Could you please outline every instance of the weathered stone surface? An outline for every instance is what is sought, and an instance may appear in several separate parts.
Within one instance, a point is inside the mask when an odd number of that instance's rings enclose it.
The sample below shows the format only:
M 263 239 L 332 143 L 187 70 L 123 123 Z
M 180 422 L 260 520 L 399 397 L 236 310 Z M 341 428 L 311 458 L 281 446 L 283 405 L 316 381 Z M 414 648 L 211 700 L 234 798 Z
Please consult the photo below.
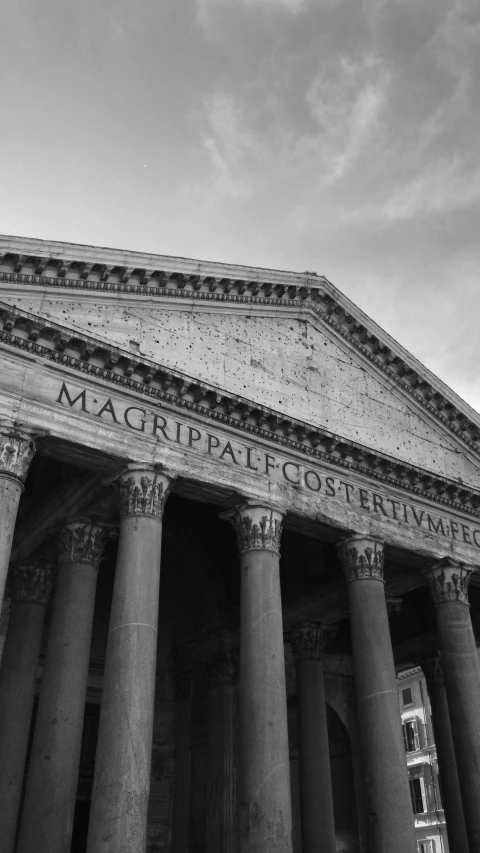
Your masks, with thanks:
M 243 506 L 229 515 L 236 528 L 241 556 L 240 689 L 239 696 L 239 817 L 241 853 L 292 853 L 292 825 L 283 630 L 278 551 L 282 514 L 271 507 L 252 504 Z M 245 536 L 245 529 L 251 531 L 256 524 L 259 535 Z M 262 536 L 263 548 L 257 543 Z M 267 523 L 261 526 L 263 518 Z
M 432 713 L 435 743 L 438 758 L 441 781 L 442 804 L 445 812 L 447 835 L 452 853 L 469 853 L 469 848 L 456 759 L 442 665 L 439 652 L 422 661 L 421 664 L 426 676 Z
M 339 552 L 348 580 L 348 589 L 355 688 L 360 735 L 367 786 L 368 809 L 371 821 L 372 848 L 375 853 L 416 853 L 416 846 L 395 674 L 383 580 L 383 562 L 381 543 L 354 535 L 339 545 Z
M 466 829 L 471 851 L 480 848 L 480 813 L 478 807 L 480 796 L 480 722 L 478 711 L 480 704 L 480 668 L 468 601 L 467 588 L 470 573 L 461 573 L 459 566 L 443 561 L 425 572 L 430 581 L 429 586 L 434 598 L 440 650 L 459 779 L 462 795 Z
M 17 567 L 14 574 L 9 625 L 0 672 L 0 801 L 2 805 L 0 812 L 0 853 L 13 853 L 15 836 L 35 690 L 37 668 L 46 606 L 51 593 L 55 577 L 55 567 L 45 561 Z
M 127 465 L 120 476 L 120 497 L 121 525 L 106 660 L 88 840 L 88 853 L 144 853 L 147 841 L 147 821 L 154 714 L 155 677 L 160 580 L 161 524 L 163 505 L 171 479 L 150 465 Z M 160 506 L 155 499 L 154 482 L 162 486 L 163 501 Z M 145 493 L 145 499 L 136 499 Z
M 58 320 L 128 350 L 132 341 L 136 342 L 138 354 L 268 406 L 317 426 L 321 425 L 348 438 L 433 471 L 443 471 L 447 476 L 478 483 L 478 466 L 461 453 L 454 438 L 421 414 L 418 407 L 404 395 L 392 391 L 391 382 L 374 370 L 318 319 L 295 308 L 291 317 L 284 317 L 278 309 L 263 308 L 262 316 L 244 315 L 232 305 L 226 309 L 214 304 L 179 305 L 174 308 L 156 308 L 120 303 L 118 297 L 105 295 L 102 300 L 48 299 L 28 299 L 28 310 L 38 310 L 42 317 Z M 213 356 L 219 352 L 224 354 L 220 360 Z
M 28 468 L 35 451 L 35 444 L 30 434 L 8 426 L 2 426 L 0 420 L 0 503 L 1 513 L 0 536 L 0 608 L 3 599 L 19 502 Z
M 317 459 L 284 446 L 274 446 L 265 439 L 223 423 L 221 419 L 212 422 L 207 415 L 196 415 L 167 401 L 158 402 L 139 395 L 126 398 L 121 390 L 87 374 L 73 379 L 58 363 L 56 373 L 42 363 L 21 366 L 14 358 L 6 355 L 2 380 L 6 401 L 16 399 L 22 416 L 38 429 L 48 427 L 58 438 L 77 443 L 111 455 L 113 450 L 120 458 L 139 458 L 162 465 L 210 490 L 238 491 L 260 501 L 281 500 L 295 516 L 345 529 L 363 531 L 404 548 L 422 552 L 426 557 L 442 557 L 448 554 L 460 561 L 474 564 L 480 554 L 480 519 L 444 502 L 420 499 L 409 483 L 404 491 L 377 472 L 374 482 L 338 457 L 337 461 Z M 128 406 L 136 406 L 136 419 L 132 429 L 124 422 Z M 62 391 L 65 381 L 72 405 Z M 160 428 L 166 423 L 165 429 L 166 439 Z M 145 432 L 140 426 L 145 419 Z
M 103 527 L 85 519 L 68 521 L 60 536 L 59 549 L 59 565 L 43 676 L 18 842 L 18 853 L 65 853 L 71 843 L 77 787 L 96 587 L 101 543 L 106 532 Z
M 157 669 L 155 707 L 153 734 L 151 777 L 147 827 L 148 853 L 153 852 L 160 848 L 169 850 L 172 840 L 172 816 L 173 788 L 175 776 L 175 707 L 172 696 L 167 696 L 170 690 L 169 684 L 170 680 L 169 674 L 162 670 Z
M 8 625 L 10 612 L 11 600 L 10 598 L 5 596 L 3 599 L 2 604 L 0 610 L 0 665 L 1 663 L 4 646 Z
M 329 632 L 322 630 L 321 626 L 314 625 L 302 626 L 297 627 L 290 635 L 297 666 L 298 711 L 302 829 L 303 853 L 336 853 L 336 845 L 329 747 L 323 666 L 321 657 Z

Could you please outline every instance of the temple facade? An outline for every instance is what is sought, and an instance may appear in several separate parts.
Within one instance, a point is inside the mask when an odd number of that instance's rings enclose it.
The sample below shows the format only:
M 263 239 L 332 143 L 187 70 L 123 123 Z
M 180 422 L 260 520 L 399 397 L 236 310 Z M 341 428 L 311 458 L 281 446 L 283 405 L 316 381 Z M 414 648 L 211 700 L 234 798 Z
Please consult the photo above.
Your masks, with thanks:
M 427 680 L 450 853 L 477 853 L 480 849 L 480 675 L 474 630 L 480 615 L 480 416 L 319 274 L 287 272 L 4 236 L 0 241 L 0 589 L 3 647 L 0 675 L 0 853 L 419 853 L 429 853 L 429 837 L 417 833 L 395 671 L 421 666 Z

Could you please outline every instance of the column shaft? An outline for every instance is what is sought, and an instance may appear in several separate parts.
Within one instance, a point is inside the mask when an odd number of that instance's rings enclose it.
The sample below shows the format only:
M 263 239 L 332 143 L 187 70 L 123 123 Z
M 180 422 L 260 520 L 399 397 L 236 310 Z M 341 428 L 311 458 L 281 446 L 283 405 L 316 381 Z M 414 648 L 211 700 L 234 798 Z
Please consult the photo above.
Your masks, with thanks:
M 480 850 L 480 687 L 480 675 L 477 651 L 471 623 L 469 609 L 461 605 L 451 603 L 437 607 L 437 623 L 454 745 L 468 837 L 472 850 Z
M 4 476 L 0 472 L 0 501 L 1 513 L 0 536 L 0 604 L 3 599 L 10 558 L 18 507 L 23 489 L 21 482 Z
M 166 475 L 157 474 L 153 468 L 129 465 L 120 478 L 120 505 L 122 517 L 107 649 L 88 839 L 88 853 L 144 853 L 146 847 L 147 815 L 150 781 L 159 598 L 162 513 L 170 481 Z
M 9 566 L 11 550 L 18 507 L 23 488 L 23 483 L 27 474 L 30 463 L 35 451 L 35 445 L 31 436 L 14 428 L 0 427 L 0 510 L 1 514 L 0 523 L 0 608 L 3 601 L 6 580 Z
M 282 514 L 270 508 L 253 504 L 242 507 L 231 516 L 237 530 L 241 556 L 241 602 L 239 724 L 240 846 L 241 853 L 292 853 L 292 830 L 283 626 L 279 564 L 279 551 Z
M 194 679 L 193 670 L 180 673 L 177 677 L 177 722 L 175 762 L 174 793 L 172 815 L 172 847 L 173 853 L 187 853 L 189 820 L 190 794 L 190 758 L 192 727 L 192 698 Z
M 234 660 L 230 654 L 222 654 L 209 662 L 208 727 L 207 804 L 207 853 L 238 853 L 237 770 L 237 751 L 236 747 L 238 688 L 234 682 L 236 669 Z
M 437 627 L 446 692 L 459 781 L 461 790 L 467 835 L 471 852 L 480 850 L 480 811 L 478 807 L 480 800 L 480 720 L 478 712 L 480 705 L 480 669 L 470 616 L 468 598 L 468 585 L 472 571 L 448 557 L 424 571 L 436 608 Z
M 294 632 L 292 642 L 296 662 L 297 682 L 301 804 L 303 853 L 336 853 L 336 844 L 326 705 L 323 667 L 320 655 L 324 640 L 318 627 L 312 626 Z
M 35 690 L 37 668 L 46 606 L 54 580 L 53 566 L 32 564 L 19 567 L 14 573 L 13 585 L 14 590 L 0 676 L 0 853 L 13 853 L 15 837 Z
M 86 519 L 81 519 L 67 524 L 61 534 L 59 567 L 52 611 L 52 615 L 24 803 L 20 826 L 18 853 L 69 853 L 72 835 L 79 767 L 98 564 L 103 540 L 103 530 Z
M 436 749 L 439 766 L 442 803 L 444 809 L 450 853 L 469 853 L 469 849 L 461 794 L 446 692 L 441 665 L 438 656 L 426 665 L 427 682 L 431 706 Z
M 340 554 L 347 574 L 356 700 L 368 798 L 374 848 L 375 853 L 416 853 L 413 813 L 409 788 L 394 665 L 383 580 L 383 547 L 379 541 L 369 537 L 354 536 L 340 545 Z
M 480 669 L 468 602 L 468 585 L 472 572 L 449 558 L 447 558 L 424 571 L 436 608 L 437 629 L 454 746 L 468 840 L 471 852 L 480 850 L 480 742 Z

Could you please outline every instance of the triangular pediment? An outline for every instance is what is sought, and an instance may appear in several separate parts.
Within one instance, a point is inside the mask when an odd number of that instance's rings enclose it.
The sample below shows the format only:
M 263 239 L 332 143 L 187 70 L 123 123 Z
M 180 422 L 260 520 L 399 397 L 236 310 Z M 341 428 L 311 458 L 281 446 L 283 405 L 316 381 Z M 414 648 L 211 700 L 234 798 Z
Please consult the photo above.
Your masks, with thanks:
M 0 268 L 0 287 L 3 304 L 37 318 L 40 325 L 51 323 L 95 340 L 98 345 L 117 349 L 116 360 L 144 363 L 192 380 L 220 398 L 225 395 L 241 400 L 245 419 L 266 409 L 276 414 L 279 428 L 288 434 L 288 423 L 303 423 L 303 434 L 312 428 L 345 440 L 345 447 L 355 446 L 474 488 L 478 487 L 480 417 L 340 294 L 325 278 L 212 264 L 198 272 L 198 262 L 142 256 L 142 266 L 102 264 L 101 253 L 111 250 L 97 250 L 98 263 L 81 261 L 83 247 L 71 247 L 70 260 L 55 258 L 50 245 L 47 259 L 38 252 L 16 256 L 9 245 Z M 152 278 L 158 267 L 169 266 L 180 269 L 161 270 L 163 277 Z M 56 275 L 43 275 L 54 262 Z

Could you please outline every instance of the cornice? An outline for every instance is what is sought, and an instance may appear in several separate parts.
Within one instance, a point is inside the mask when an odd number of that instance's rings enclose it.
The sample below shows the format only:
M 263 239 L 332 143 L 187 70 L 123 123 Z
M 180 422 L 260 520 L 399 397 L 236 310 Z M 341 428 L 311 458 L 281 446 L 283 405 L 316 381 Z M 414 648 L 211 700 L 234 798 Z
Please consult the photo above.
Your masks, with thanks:
M 32 270 L 40 276 L 45 270 L 53 276 L 68 277 L 77 273 L 77 277 L 86 278 L 106 279 L 121 270 L 127 279 L 145 271 L 146 277 L 158 278 L 162 272 L 168 274 L 182 273 L 189 278 L 195 275 L 200 278 L 237 279 L 256 281 L 270 281 L 296 283 L 308 277 L 320 281 L 328 281 L 314 272 L 302 273 L 247 265 L 197 259 L 135 251 L 3 235 L 0 235 L 0 264 L 2 257 L 16 273 Z
M 419 677 L 423 676 L 423 672 L 420 666 L 415 666 L 410 668 L 402 670 L 397 673 L 397 681 L 404 680 L 413 677 Z
M 224 425 L 342 469 L 357 471 L 363 475 L 416 496 L 479 518 L 480 492 L 416 466 L 399 461 L 329 431 L 287 416 L 235 394 L 231 394 L 197 379 L 132 354 L 29 312 L 19 310 L 0 302 L 0 341 L 16 350 L 74 370 L 82 375 L 103 380 L 115 388 L 123 388 L 189 411 Z

